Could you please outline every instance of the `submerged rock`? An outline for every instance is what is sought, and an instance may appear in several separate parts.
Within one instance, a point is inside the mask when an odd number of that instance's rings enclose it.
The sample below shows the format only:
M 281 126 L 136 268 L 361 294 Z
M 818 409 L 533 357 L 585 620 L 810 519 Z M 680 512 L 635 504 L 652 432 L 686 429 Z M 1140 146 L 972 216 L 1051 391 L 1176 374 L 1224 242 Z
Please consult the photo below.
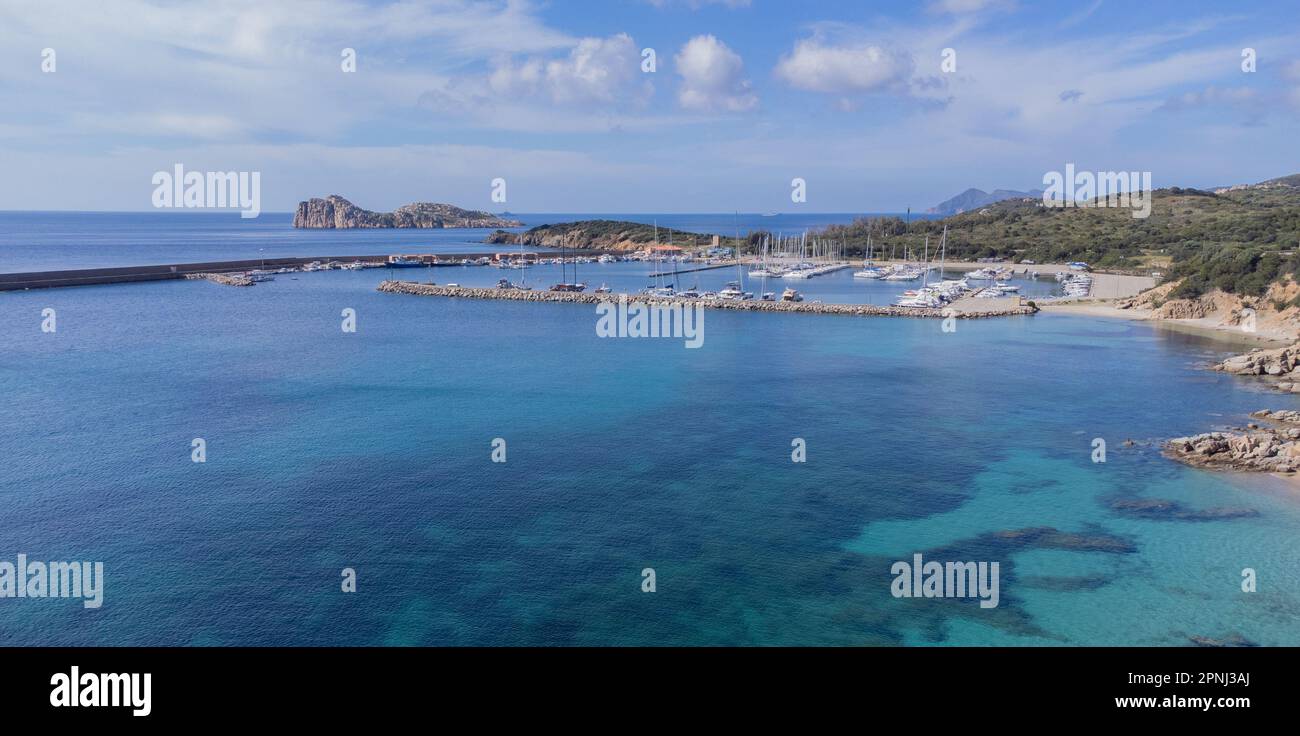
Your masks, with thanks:
M 1187 638 L 1196 646 L 1207 647 L 1255 647 L 1259 646 L 1257 642 L 1252 641 L 1237 633 L 1233 633 L 1221 638 L 1214 638 L 1197 635 L 1192 635 Z
M 1139 518 L 1155 520 L 1198 521 L 1209 521 L 1259 516 L 1258 510 L 1242 507 L 1219 507 L 1202 510 L 1188 509 L 1176 501 L 1164 499 L 1119 499 L 1110 503 L 1110 508 L 1124 515 Z
M 1097 533 L 1090 534 L 1063 532 L 1052 527 L 1038 527 L 1015 530 L 1007 530 L 992 533 L 993 538 L 1003 542 L 1011 542 L 1021 546 L 1078 551 L 1097 551 L 1115 553 L 1130 553 L 1138 551 L 1136 545 L 1130 541 L 1119 537 Z

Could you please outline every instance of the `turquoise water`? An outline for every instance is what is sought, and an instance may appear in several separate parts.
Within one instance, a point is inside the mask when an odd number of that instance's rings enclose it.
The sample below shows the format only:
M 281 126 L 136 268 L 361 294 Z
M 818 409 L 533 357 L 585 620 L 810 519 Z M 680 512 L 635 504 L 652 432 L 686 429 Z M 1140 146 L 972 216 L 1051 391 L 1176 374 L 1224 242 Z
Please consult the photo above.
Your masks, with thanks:
M 105 564 L 104 606 L 93 611 L 67 600 L 0 599 L 0 644 L 977 644 L 1186 645 L 1189 636 L 1242 636 L 1265 645 L 1300 644 L 1300 494 L 1278 483 L 1195 471 L 1165 460 L 1148 442 L 1242 421 L 1255 408 L 1295 408 L 1296 401 L 1196 366 L 1226 351 L 1222 345 L 1125 322 L 1050 315 L 959 322 L 954 334 L 929 320 L 706 312 L 704 347 L 691 351 L 674 339 L 599 339 L 593 307 L 420 298 L 377 293 L 383 271 L 307 273 L 246 289 L 175 282 L 0 293 L 0 559 L 99 560 Z M 918 552 L 930 559 L 1000 561 L 1000 606 L 983 610 L 970 600 L 893 598 L 889 566 Z M 1192 515 L 1141 517 L 1112 508 L 1116 499 L 1172 499 L 1191 512 L 1226 506 L 1256 515 L 1208 522 Z M 1108 440 L 1108 463 L 1090 462 L 1094 436 Z M 356 594 L 338 591 L 345 566 L 359 574 Z M 1244 567 L 1258 572 L 1259 593 L 1240 592 Z M 207 463 L 190 462 L 190 440 L 207 440 Z M 492 439 L 506 439 L 508 462 L 491 463 Z M 807 441 L 807 463 L 790 462 L 792 439 Z M 340 331 L 342 309 L 356 309 L 357 333 Z M 44 308 L 57 311 L 58 332 L 39 331 Z M 641 570 L 655 568 L 657 592 L 641 592 Z M 1009 537 L 1006 532 L 1040 527 L 1059 531 Z

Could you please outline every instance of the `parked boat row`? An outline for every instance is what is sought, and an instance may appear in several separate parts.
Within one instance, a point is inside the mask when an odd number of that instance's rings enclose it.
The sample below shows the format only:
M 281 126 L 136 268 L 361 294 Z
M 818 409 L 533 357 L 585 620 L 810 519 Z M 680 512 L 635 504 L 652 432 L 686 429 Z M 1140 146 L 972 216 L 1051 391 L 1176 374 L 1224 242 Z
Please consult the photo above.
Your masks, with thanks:
M 1056 276 L 1057 281 L 1061 283 L 1067 297 L 1086 297 L 1090 295 L 1093 281 L 1093 277 L 1086 273 L 1076 273 L 1072 274 L 1058 273 Z

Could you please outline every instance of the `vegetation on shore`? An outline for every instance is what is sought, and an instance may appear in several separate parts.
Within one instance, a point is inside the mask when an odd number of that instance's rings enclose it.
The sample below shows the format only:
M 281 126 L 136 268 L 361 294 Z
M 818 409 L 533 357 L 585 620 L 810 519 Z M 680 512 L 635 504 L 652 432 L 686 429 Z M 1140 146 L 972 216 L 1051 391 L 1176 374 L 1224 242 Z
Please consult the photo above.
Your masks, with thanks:
M 1291 176 L 1277 183 L 1218 193 L 1176 187 L 1154 191 L 1150 217 L 1135 220 L 1127 208 L 1055 208 L 1042 206 L 1040 200 L 1011 200 L 940 220 L 913 221 L 910 226 L 898 218 L 863 218 L 845 226 L 831 226 L 817 235 L 843 241 L 852 255 L 863 251 L 869 231 L 876 253 L 919 251 L 928 233 L 932 247 L 946 224 L 948 228 L 947 256 L 959 260 L 988 258 L 1045 263 L 1084 261 L 1103 269 L 1139 271 L 1164 270 L 1166 278 L 1182 280 L 1172 298 L 1191 298 L 1215 289 L 1240 295 L 1261 296 L 1272 282 L 1300 272 L 1296 251 L 1300 244 L 1300 187 L 1286 185 Z
M 655 243 L 656 227 L 650 224 L 611 220 L 585 220 L 583 221 L 540 225 L 521 233 L 497 230 L 486 238 L 484 242 L 499 244 L 521 244 L 529 246 L 619 250 L 637 250 Z M 662 245 L 672 244 L 688 249 L 712 246 L 713 234 L 691 232 L 659 226 L 657 230 L 658 243 Z M 737 239 L 720 236 L 720 246 L 734 247 Z
M 1147 218 L 1134 218 L 1129 207 L 1044 207 L 1040 198 L 1016 198 L 941 219 L 913 219 L 910 223 L 899 217 L 866 217 L 811 233 L 808 237 L 839 242 L 849 257 L 865 256 L 869 235 L 875 256 L 921 257 L 927 235 L 933 256 L 945 225 L 948 229 L 946 255 L 949 260 L 993 259 L 1045 263 L 1084 261 L 1099 269 L 1147 273 L 1161 271 L 1166 279 L 1180 282 L 1167 297 L 1175 299 L 1194 298 L 1216 290 L 1244 297 L 1262 297 L 1272 283 L 1300 278 L 1300 174 L 1218 192 L 1172 187 L 1152 192 L 1151 212 Z M 496 232 L 487 242 L 557 247 L 629 249 L 642 248 L 654 241 L 654 227 L 646 224 L 606 220 L 541 225 L 522 233 Z M 693 248 L 711 245 L 712 235 L 660 228 L 658 241 Z M 742 252 L 757 252 L 768 233 L 757 231 L 739 239 Z M 722 235 L 719 244 L 730 247 L 739 241 Z

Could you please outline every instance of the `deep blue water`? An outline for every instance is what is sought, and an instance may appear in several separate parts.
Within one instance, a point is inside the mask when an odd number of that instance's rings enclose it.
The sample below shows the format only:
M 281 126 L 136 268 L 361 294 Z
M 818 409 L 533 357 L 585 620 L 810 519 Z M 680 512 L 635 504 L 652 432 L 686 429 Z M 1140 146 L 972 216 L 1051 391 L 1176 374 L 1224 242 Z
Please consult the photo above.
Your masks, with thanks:
M 1249 411 L 1298 403 L 1197 365 L 1233 348 L 1135 323 L 1050 315 L 960 322 L 954 334 L 929 320 L 706 312 L 704 347 L 686 350 L 679 339 L 598 339 L 593 307 L 406 297 L 375 292 L 383 271 L 305 273 L 246 289 L 183 281 L 0 294 L 0 559 L 103 560 L 107 581 L 103 608 L 88 611 L 72 600 L 0 599 L 0 644 L 1187 644 L 1189 636 L 1242 636 L 1262 644 L 1300 644 L 1300 493 L 1278 482 L 1191 470 L 1162 458 L 1150 442 L 1242 421 Z M 889 568 L 917 551 L 931 559 L 1000 561 L 1001 605 L 989 610 L 964 600 L 893 598 Z M 1211 521 L 1135 516 L 1112 507 L 1119 499 L 1168 499 L 1191 511 L 1222 507 L 1255 510 L 1253 517 Z M 1052 527 L 1064 535 L 1015 539 L 1000 532 Z M 340 569 L 357 569 L 358 592 L 339 592 Z M 1090 462 L 1094 436 L 1108 440 L 1108 463 Z M 1241 570 L 1257 570 L 1259 592 L 1241 592 Z M 195 436 L 209 444 L 206 464 L 189 461 Z M 492 439 L 507 440 L 507 463 L 491 463 Z M 340 331 L 342 309 L 356 309 L 358 332 Z M 807 441 L 807 463 L 790 462 L 793 438 Z M 57 310 L 58 332 L 39 330 L 45 307 Z M 657 593 L 641 593 L 641 570 L 657 572 Z
M 237 212 L 159 211 L 134 213 L 0 212 L 0 273 L 83 268 L 283 257 L 385 254 L 403 252 L 491 254 L 501 248 L 482 243 L 492 229 L 409 230 L 322 230 L 292 229 L 293 213 L 264 213 L 253 219 L 242 220 Z M 586 219 L 613 219 L 652 223 L 689 232 L 728 234 L 761 229 L 790 235 L 826 225 L 851 222 L 855 214 L 780 214 L 768 217 L 758 214 L 532 214 L 510 215 L 527 227 Z

